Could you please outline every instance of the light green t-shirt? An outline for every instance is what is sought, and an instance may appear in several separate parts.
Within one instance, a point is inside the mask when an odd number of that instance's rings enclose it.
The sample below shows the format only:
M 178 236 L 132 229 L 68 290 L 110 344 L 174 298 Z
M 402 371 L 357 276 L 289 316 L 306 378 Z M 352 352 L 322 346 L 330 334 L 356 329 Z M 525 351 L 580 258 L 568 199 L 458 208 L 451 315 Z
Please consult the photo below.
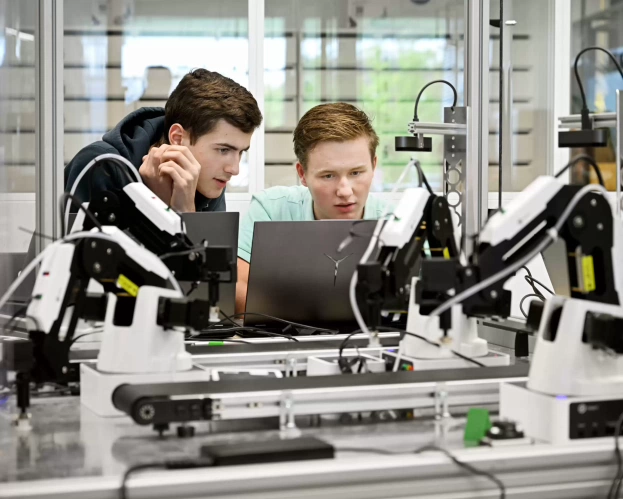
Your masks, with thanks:
M 275 186 L 253 195 L 248 211 L 241 223 L 239 232 L 238 249 L 238 257 L 250 263 L 253 237 L 254 223 L 260 221 L 314 221 L 312 197 L 307 187 L 301 186 Z M 383 201 L 369 194 L 364 211 L 364 219 L 377 219 L 382 216 L 385 206 Z

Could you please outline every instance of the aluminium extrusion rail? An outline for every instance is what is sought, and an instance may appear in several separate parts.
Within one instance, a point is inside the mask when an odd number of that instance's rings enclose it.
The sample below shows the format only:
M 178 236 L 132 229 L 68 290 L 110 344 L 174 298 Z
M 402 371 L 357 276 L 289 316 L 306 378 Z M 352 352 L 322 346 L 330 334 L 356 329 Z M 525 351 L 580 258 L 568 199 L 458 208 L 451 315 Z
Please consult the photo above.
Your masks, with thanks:
M 450 405 L 459 406 L 489 404 L 496 404 L 499 399 L 499 386 L 501 382 L 526 381 L 529 367 L 527 363 L 520 362 L 511 366 L 368 374 L 243 380 L 228 380 L 213 382 L 199 382 L 122 385 L 113 392 L 113 405 L 119 410 L 131 416 L 137 424 L 158 425 L 206 420 L 218 421 L 277 417 L 292 424 L 296 416 L 424 408 L 435 408 L 439 414 L 447 413 Z
M 337 459 L 167 471 L 157 470 L 138 474 L 128 481 L 128 495 L 134 498 L 173 499 L 181 497 L 189 499 L 231 499 L 282 499 L 296 497 L 311 499 L 339 499 L 356 497 L 360 499 L 400 498 L 423 499 L 446 499 L 450 497 L 464 497 L 499 498 L 501 492 L 490 480 L 467 473 L 438 452 L 392 456 L 341 453 L 337 444 Z M 506 487 L 506 497 L 516 499 L 563 499 L 595 497 L 605 497 L 616 471 L 612 440 L 604 440 L 561 446 L 541 445 L 523 445 L 495 448 L 450 449 L 457 458 L 481 470 L 494 474 Z M 4 483 L 0 489 L 0 498 L 23 499 L 110 499 L 118 496 L 120 476 L 97 476 Z M 412 448 L 419 446 L 414 435 Z

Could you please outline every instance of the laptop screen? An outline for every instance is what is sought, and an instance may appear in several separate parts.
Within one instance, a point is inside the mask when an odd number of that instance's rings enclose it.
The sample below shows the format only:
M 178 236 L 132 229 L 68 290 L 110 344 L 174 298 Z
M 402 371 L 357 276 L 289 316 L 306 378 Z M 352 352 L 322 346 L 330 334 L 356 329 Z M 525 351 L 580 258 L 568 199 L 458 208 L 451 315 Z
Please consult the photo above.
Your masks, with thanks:
M 355 321 L 349 299 L 349 287 L 351 278 L 369 243 L 376 221 L 354 221 L 327 220 L 323 221 L 288 222 L 255 222 L 246 306 L 247 313 L 261 313 L 288 320 L 320 327 L 329 327 L 333 328 L 354 325 Z M 255 326 L 271 325 L 271 321 L 263 317 L 247 315 L 244 320 L 244 325 Z M 338 253 L 337 248 L 352 232 L 356 235 L 345 249 Z
M 187 236 L 196 244 L 205 239 L 209 245 L 218 246 L 228 246 L 232 248 L 234 255 L 237 253 L 238 241 L 239 212 L 199 212 L 197 213 L 182 213 Z M 229 283 L 219 283 L 219 307 L 225 314 L 230 315 L 234 314 L 236 281 Z M 208 300 L 208 283 L 201 283 L 190 297 Z M 181 283 L 183 289 L 187 291 L 190 287 L 190 283 Z

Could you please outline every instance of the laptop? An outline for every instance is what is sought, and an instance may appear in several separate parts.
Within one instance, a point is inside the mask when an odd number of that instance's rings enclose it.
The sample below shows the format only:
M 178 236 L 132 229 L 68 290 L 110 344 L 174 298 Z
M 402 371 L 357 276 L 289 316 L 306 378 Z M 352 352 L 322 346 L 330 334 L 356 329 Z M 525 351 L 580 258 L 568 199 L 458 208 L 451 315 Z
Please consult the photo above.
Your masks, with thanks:
M 209 245 L 231 247 L 234 255 L 234 265 L 238 262 L 236 257 L 238 245 L 239 212 L 198 212 L 196 213 L 183 213 L 182 216 L 188 237 L 196 244 L 205 239 Z M 219 284 L 219 307 L 226 315 L 232 315 L 235 311 L 236 272 L 234 267 L 234 277 L 233 282 Z M 208 283 L 201 283 L 190 297 L 208 300 Z M 180 283 L 185 292 L 190 289 L 190 283 Z
M 369 243 L 377 220 L 356 221 L 324 220 L 299 222 L 255 222 L 247 296 L 246 311 L 265 314 L 278 318 L 318 327 L 346 330 L 357 328 L 349 298 L 349 287 L 352 276 Z M 279 323 L 252 314 L 244 316 L 244 326 L 273 327 Z M 349 235 L 352 229 L 356 235 L 341 253 L 336 252 L 339 246 Z

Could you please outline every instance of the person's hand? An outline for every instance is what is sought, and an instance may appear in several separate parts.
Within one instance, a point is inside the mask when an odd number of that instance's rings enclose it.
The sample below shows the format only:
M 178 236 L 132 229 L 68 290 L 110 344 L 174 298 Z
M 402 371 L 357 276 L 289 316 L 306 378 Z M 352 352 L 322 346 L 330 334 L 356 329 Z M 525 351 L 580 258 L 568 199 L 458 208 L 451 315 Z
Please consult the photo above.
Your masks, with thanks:
M 182 212 L 195 212 L 195 194 L 200 171 L 200 166 L 188 148 L 184 146 L 163 144 L 159 147 L 153 147 L 143 159 L 139 172 L 145 184 L 161 199 L 177 211 Z
M 159 169 L 161 162 L 162 155 L 170 145 L 165 144 L 159 147 L 152 147 L 147 155 L 142 158 L 143 162 L 139 169 L 139 172 L 146 186 L 164 202 L 170 206 L 173 190 L 173 180 L 168 176 L 160 174 Z
M 159 173 L 161 177 L 166 177 L 172 179 L 172 192 L 170 206 L 180 212 L 195 212 L 195 196 L 201 167 L 191 152 L 186 146 L 176 145 L 170 145 L 165 149 L 160 158 Z

